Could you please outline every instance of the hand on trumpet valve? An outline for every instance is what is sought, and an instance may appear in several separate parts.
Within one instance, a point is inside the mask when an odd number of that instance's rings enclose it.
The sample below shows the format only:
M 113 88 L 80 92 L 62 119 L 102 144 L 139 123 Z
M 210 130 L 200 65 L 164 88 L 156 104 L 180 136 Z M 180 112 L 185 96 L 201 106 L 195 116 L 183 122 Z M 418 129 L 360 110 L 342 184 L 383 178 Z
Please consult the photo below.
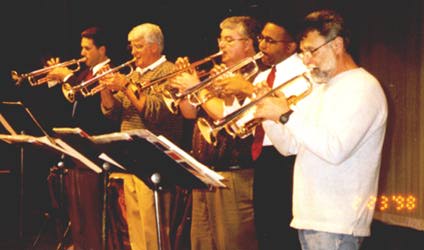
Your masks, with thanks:
M 179 92 L 183 92 L 191 87 L 195 85 L 200 81 L 196 74 L 191 74 L 187 72 L 183 72 L 171 79 L 169 83 L 169 87 L 178 89 Z
M 257 118 L 271 120 L 278 122 L 281 114 L 284 114 L 290 111 L 288 99 L 285 96 L 283 92 L 277 90 L 276 95 L 267 97 L 264 98 L 257 103 L 256 112 L 255 110 L 254 117 Z
M 52 66 L 57 64 L 60 63 L 60 58 L 58 57 L 53 57 L 46 61 L 46 65 L 48 66 Z
M 215 64 L 213 68 L 212 67 L 210 75 L 213 76 L 219 74 L 224 71 L 228 68 L 225 64 Z M 230 73 L 228 72 L 226 73 L 225 73 L 221 76 L 219 77 L 224 77 L 229 75 Z
M 184 72 L 192 73 L 195 73 L 195 70 L 192 69 L 191 66 L 190 62 L 188 58 L 189 57 L 178 57 L 175 63 L 175 65 L 177 68 L 177 70 L 182 70 L 186 69 L 188 70 Z
M 99 84 L 102 85 L 106 86 L 106 88 L 112 91 L 124 91 L 126 90 L 126 86 L 129 80 L 128 79 L 126 76 L 120 73 L 109 73 L 99 79 Z
M 60 67 L 60 66 L 53 69 L 46 75 L 46 79 L 49 81 L 58 82 L 63 82 L 65 78 L 73 74 L 73 73 L 69 68 L 62 66 L 64 67 Z M 55 58 L 50 58 L 46 63 L 48 68 L 49 67 L 60 63 L 60 59 L 57 57 L 53 57 Z
M 213 89 L 218 92 L 223 94 L 224 95 L 229 95 L 238 96 L 243 98 L 249 96 L 253 93 L 254 89 L 252 83 L 243 78 L 240 74 L 235 74 L 235 75 L 218 80 L 213 82 Z
M 263 96 L 263 95 L 268 93 L 271 89 L 266 81 L 265 81 L 257 83 L 254 87 L 254 93 L 256 98 Z

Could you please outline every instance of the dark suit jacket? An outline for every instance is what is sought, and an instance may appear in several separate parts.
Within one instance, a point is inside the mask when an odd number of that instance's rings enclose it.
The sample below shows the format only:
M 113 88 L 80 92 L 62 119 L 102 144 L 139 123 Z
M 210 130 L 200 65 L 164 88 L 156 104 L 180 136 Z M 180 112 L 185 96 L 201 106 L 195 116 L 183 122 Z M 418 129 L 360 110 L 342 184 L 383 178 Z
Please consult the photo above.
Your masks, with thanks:
M 84 98 L 79 92 L 76 96 L 76 100 L 75 109 L 73 116 L 71 110 L 71 125 L 74 127 L 79 127 L 81 128 L 90 134 L 101 134 L 119 131 L 119 124 L 105 117 L 102 113 L 100 106 L 100 93 L 95 94 L 94 96 L 86 97 Z M 74 75 L 67 80 L 67 82 L 74 86 L 79 84 L 83 82 L 86 78 L 90 71 L 89 69 L 81 70 L 78 75 Z M 88 86 L 91 88 L 99 83 L 95 83 L 95 85 Z

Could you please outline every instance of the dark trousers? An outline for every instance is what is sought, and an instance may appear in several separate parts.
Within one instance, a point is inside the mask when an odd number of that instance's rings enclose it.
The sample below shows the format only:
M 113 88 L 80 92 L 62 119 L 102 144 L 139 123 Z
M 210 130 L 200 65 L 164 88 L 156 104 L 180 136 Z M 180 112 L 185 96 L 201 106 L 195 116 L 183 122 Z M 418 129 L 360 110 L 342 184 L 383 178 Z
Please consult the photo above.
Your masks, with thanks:
M 65 186 L 68 203 L 69 216 L 71 224 L 71 228 L 72 240 L 75 250 L 97 250 L 101 249 L 101 221 L 102 215 L 101 211 L 102 205 L 102 176 L 83 166 L 69 169 L 65 177 Z
M 255 223 L 258 241 L 260 250 L 271 250 L 275 249 L 282 250 L 296 250 L 300 249 L 300 245 L 298 241 L 297 231 L 289 226 L 292 216 L 292 187 L 294 156 L 286 157 L 282 155 L 272 146 L 266 146 L 259 157 L 254 163 L 255 172 L 254 179 L 254 201 Z

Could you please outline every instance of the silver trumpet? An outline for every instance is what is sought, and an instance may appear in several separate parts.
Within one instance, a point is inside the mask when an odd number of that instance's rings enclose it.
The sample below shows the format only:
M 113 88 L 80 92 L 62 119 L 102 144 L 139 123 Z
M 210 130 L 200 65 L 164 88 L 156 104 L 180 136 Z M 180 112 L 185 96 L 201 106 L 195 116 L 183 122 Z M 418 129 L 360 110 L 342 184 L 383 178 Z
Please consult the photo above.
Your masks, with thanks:
M 74 59 L 60 63 L 47 67 L 33 71 L 28 73 L 20 74 L 16 71 L 15 70 L 11 71 L 11 76 L 14 81 L 15 81 L 17 86 L 21 84 L 23 80 L 27 79 L 31 86 L 37 86 L 46 83 L 49 79 L 45 76 L 54 69 L 61 67 L 67 67 L 72 65 L 76 65 L 76 69 L 71 69 L 72 73 L 80 70 L 80 64 L 86 61 L 86 57 L 83 57 L 79 59 Z
M 263 57 L 263 53 L 260 52 L 251 57 L 247 57 L 235 65 L 226 69 L 199 82 L 182 92 L 173 92 L 166 89 L 163 93 L 163 99 L 169 110 L 174 114 L 178 112 L 178 106 L 181 100 L 187 98 L 191 105 L 198 106 L 204 103 L 210 99 L 214 95 L 209 95 L 205 98 L 200 97 L 201 90 L 209 87 L 213 85 L 217 81 L 233 76 L 236 74 L 240 74 L 244 79 L 248 79 L 259 71 L 258 65 L 256 61 Z M 219 92 L 218 88 L 215 92 Z
M 208 73 L 201 71 L 196 70 L 197 66 L 198 67 L 202 66 L 211 62 L 212 62 L 214 66 L 216 63 L 215 61 L 217 57 L 221 56 L 223 51 L 219 51 L 216 53 L 208 56 L 202 59 L 192 63 L 189 66 L 182 68 L 170 73 L 160 77 L 153 79 L 149 81 L 141 81 L 137 83 L 136 82 L 136 87 L 140 90 L 142 91 L 148 88 L 150 88 L 159 84 L 164 83 L 168 80 L 184 72 L 189 71 L 195 70 L 198 72 L 197 73 L 199 77 L 203 77 L 207 76 Z
M 66 99 L 71 103 L 75 102 L 77 93 L 81 93 L 83 97 L 93 96 L 107 87 L 103 84 L 99 84 L 98 81 L 101 78 L 109 74 L 117 72 L 125 67 L 129 67 L 130 71 L 127 76 L 131 75 L 134 69 L 133 70 L 132 64 L 137 60 L 134 58 L 120 65 L 105 71 L 88 80 L 84 81 L 77 85 L 73 86 L 67 82 L 62 85 L 62 92 Z
M 256 104 L 266 97 L 274 96 L 277 91 L 281 91 L 287 95 L 285 96 L 289 96 L 288 101 L 289 105 L 295 104 L 302 99 L 311 93 L 312 89 L 312 81 L 309 76 L 309 71 L 308 71 L 300 75 L 295 76 L 268 92 L 222 118 L 211 122 L 204 118 L 200 118 L 197 120 L 197 124 L 202 135 L 209 144 L 217 145 L 217 134 L 221 129 L 225 128 L 226 132 L 235 138 L 237 136 L 240 138 L 244 138 L 252 134 L 258 124 L 262 123 L 262 119 L 255 119 L 253 116 L 256 110 Z M 288 95 L 285 93 L 291 93 Z

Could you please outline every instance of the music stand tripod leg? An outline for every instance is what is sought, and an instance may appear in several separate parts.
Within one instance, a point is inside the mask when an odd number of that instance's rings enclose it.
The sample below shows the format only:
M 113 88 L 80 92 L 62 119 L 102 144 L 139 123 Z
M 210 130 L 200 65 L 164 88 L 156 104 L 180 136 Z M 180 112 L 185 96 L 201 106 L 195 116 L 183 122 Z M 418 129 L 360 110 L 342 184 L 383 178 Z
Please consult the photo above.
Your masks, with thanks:
M 20 184 L 19 191 L 19 234 L 19 238 L 20 242 L 23 242 L 24 238 L 24 145 L 20 145 L 20 165 L 19 186 Z M 24 134 L 23 130 L 20 134 Z
M 160 208 L 159 195 L 159 191 L 161 188 L 159 184 L 160 184 L 160 174 L 156 172 L 151 177 L 151 181 L 153 182 L 154 186 L 154 199 L 155 211 L 156 227 L 158 246 L 158 250 L 162 250 L 162 242 L 161 225 Z
M 64 163 L 64 155 L 62 155 L 60 161 L 54 167 L 50 168 L 50 174 L 48 178 L 48 183 L 51 179 L 50 178 L 55 175 L 58 176 L 59 188 L 59 195 L 57 203 L 52 201 L 53 203 L 58 204 L 52 207 L 58 211 L 52 211 L 52 214 L 47 212 L 44 214 L 45 220 L 34 241 L 33 241 L 31 249 L 34 249 L 37 245 L 43 233 L 47 228 L 49 223 L 52 219 L 56 221 L 56 229 L 59 238 L 59 231 L 62 231 L 63 227 L 62 223 L 64 222 L 66 212 L 64 203 L 65 199 L 64 178 L 65 173 L 66 174 L 67 170 Z M 58 245 L 56 249 L 59 250 L 64 250 L 64 241 L 69 231 L 70 225 L 70 221 L 66 218 L 67 225 L 63 233 L 60 238 Z M 51 189 L 50 191 L 51 195 L 51 199 L 55 199 L 54 197 L 53 184 L 49 184 Z
M 103 168 L 103 187 L 102 208 L 102 215 L 101 236 L 101 242 L 102 250 L 106 250 L 107 248 L 107 232 L 108 234 L 107 227 L 107 214 L 108 194 L 108 185 L 111 166 L 108 162 L 104 162 L 102 166 Z

